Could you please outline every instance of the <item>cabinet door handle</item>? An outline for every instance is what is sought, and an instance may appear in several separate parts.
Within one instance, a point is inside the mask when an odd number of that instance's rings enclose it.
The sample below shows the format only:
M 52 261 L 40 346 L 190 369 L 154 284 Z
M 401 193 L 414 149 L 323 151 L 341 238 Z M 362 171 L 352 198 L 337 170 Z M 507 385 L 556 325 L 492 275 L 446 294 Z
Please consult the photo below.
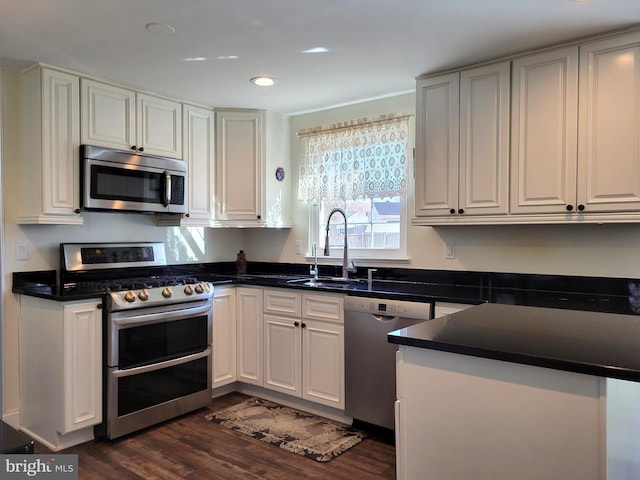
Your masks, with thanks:
M 144 151 L 144 147 L 142 147 L 138 148 L 139 153 L 140 152 L 143 152 Z
M 130 147 L 132 148 L 131 149 L 135 151 L 136 149 L 137 151 L 137 147 L 134 145 Z
M 455 214 L 456 212 L 456 210 L 452 208 L 450 210 L 450 214 Z
M 295 327 L 298 327 L 299 326 L 299 322 L 295 321 L 294 324 Z
M 577 208 L 579 212 L 580 211 L 584 211 L 585 210 L 585 206 L 583 204 L 579 204 Z
M 464 209 L 462 208 L 461 207 L 458 211 L 459 214 L 464 214 Z
M 306 328 L 306 324 L 304 323 L 302 323 L 301 326 L 301 328 Z
M 571 212 L 573 209 L 574 208 L 573 205 L 570 204 L 566 206 L 566 210 L 569 212 Z

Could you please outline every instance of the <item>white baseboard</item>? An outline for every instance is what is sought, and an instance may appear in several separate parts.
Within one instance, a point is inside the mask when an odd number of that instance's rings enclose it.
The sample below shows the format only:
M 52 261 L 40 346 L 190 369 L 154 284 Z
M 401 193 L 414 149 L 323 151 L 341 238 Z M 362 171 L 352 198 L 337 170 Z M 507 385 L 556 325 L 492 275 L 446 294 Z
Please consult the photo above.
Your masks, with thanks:
M 2 420 L 9 425 L 19 431 L 21 422 L 20 412 L 19 408 L 11 411 L 3 412 L 2 416 Z

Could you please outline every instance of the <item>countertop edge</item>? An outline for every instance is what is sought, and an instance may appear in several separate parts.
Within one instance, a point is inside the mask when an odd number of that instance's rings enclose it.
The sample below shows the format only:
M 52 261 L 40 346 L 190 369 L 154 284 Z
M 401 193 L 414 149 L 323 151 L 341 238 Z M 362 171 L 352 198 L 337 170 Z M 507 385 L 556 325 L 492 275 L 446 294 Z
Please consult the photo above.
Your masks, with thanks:
M 640 372 L 625 368 L 569 361 L 541 356 L 535 356 L 487 349 L 476 347 L 431 341 L 404 336 L 395 332 L 390 332 L 387 337 L 389 343 L 423 349 L 434 350 L 463 355 L 520 364 L 595 376 L 605 377 L 631 381 L 640 382 Z

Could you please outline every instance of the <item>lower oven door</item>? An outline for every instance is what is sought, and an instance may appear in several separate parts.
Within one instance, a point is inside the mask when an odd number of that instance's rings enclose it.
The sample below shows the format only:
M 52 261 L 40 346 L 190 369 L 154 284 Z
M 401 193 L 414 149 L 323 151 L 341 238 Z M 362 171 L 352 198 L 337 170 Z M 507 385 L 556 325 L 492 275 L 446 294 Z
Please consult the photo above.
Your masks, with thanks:
M 107 434 L 108 438 L 115 438 L 169 419 L 207 405 L 211 400 L 211 347 L 201 352 L 149 365 L 121 370 L 116 367 L 108 367 L 108 390 Z

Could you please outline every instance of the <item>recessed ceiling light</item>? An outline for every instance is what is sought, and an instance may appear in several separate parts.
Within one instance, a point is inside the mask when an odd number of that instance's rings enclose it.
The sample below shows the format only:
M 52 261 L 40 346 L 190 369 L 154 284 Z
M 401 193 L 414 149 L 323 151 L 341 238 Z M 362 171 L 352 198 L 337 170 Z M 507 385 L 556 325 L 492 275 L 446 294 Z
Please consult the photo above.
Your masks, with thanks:
M 250 82 L 258 86 L 264 86 L 262 87 L 270 86 L 274 85 L 275 81 L 275 79 L 271 77 L 263 76 L 259 76 L 261 77 L 255 77 L 250 79 Z
M 215 57 L 219 60 L 231 60 L 240 58 L 236 55 L 230 55 L 226 56 L 221 56 Z
M 302 53 L 325 53 L 329 51 L 327 48 L 323 47 L 315 47 L 305 50 L 303 50 Z
M 183 61 L 188 62 L 202 62 L 207 60 L 207 57 L 186 57 L 188 58 L 184 58 Z
M 156 23 L 148 23 L 145 27 L 149 32 L 154 33 L 168 35 L 173 35 L 176 31 L 174 27 L 170 25 L 166 24 Z

